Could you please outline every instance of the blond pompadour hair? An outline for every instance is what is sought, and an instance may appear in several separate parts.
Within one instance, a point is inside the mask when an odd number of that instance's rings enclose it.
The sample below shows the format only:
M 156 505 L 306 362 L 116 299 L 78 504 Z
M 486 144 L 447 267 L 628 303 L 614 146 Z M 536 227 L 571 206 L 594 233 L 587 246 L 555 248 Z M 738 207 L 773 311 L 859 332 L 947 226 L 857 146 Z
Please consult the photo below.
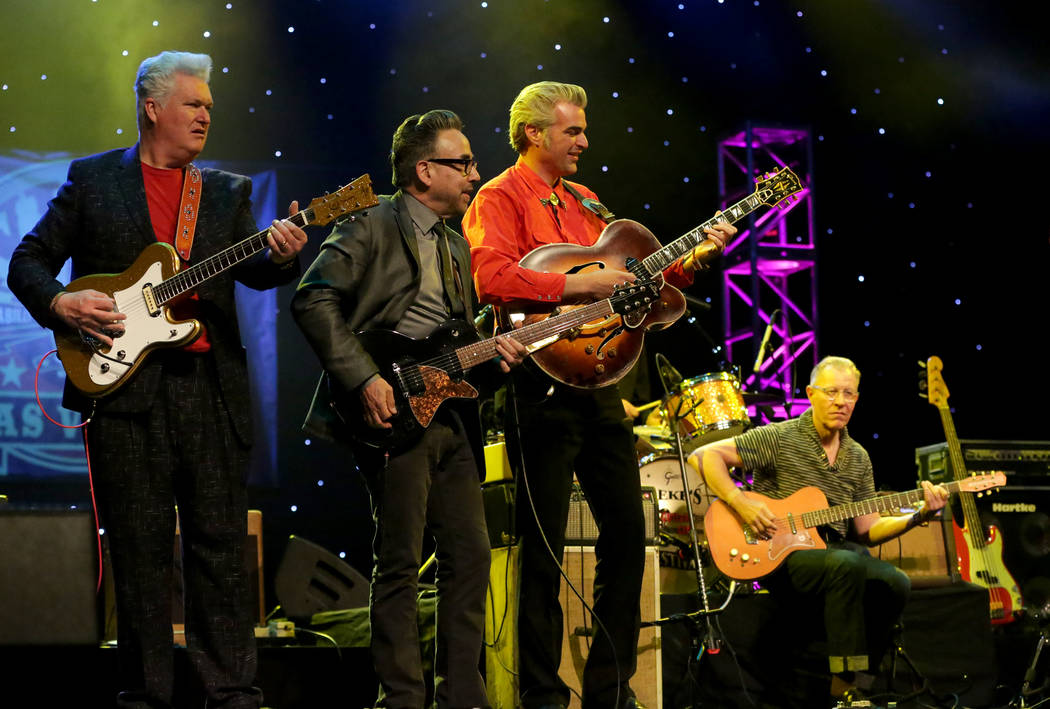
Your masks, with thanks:
M 556 105 L 561 102 L 567 102 L 581 108 L 586 108 L 587 98 L 585 90 L 577 85 L 551 81 L 544 81 L 529 85 L 522 89 L 510 107 L 509 116 L 509 140 L 512 148 L 522 155 L 527 150 L 529 143 L 525 130 L 526 126 L 531 125 L 542 131 L 550 127 L 554 122 L 554 113 Z

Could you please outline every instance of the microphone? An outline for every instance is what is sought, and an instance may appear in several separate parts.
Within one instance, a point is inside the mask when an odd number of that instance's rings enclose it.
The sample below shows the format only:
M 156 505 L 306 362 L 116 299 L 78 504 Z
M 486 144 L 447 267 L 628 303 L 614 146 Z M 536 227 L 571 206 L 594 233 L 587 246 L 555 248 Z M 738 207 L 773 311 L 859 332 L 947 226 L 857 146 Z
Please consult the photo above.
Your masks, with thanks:
M 704 644 L 708 653 L 714 655 L 720 653 L 722 643 L 721 638 L 716 630 L 711 618 L 707 617 L 707 629 L 705 635 Z
M 762 364 L 764 363 L 765 355 L 773 329 L 773 319 L 780 310 L 776 310 L 770 317 L 759 346 L 753 370 L 755 374 L 759 373 Z
M 667 388 L 671 388 L 682 382 L 684 378 L 677 369 L 673 367 L 664 355 L 657 353 L 655 357 L 661 377 Z
M 710 304 L 693 296 L 683 293 L 683 295 L 688 304 L 701 311 L 708 311 L 712 308 Z

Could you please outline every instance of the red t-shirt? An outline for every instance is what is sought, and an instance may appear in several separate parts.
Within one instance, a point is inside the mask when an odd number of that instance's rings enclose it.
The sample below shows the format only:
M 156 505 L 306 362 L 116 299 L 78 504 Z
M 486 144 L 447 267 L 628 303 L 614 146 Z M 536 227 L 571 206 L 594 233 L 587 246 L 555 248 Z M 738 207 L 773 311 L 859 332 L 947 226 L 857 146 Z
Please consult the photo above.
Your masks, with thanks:
M 174 245 L 179 206 L 181 202 L 184 170 L 180 169 L 162 169 L 141 163 L 151 223 L 157 240 Z M 168 305 L 172 315 L 176 320 L 194 319 L 198 317 L 199 309 L 199 295 L 194 291 L 187 295 Z M 205 352 L 211 349 L 207 333 L 202 324 L 202 330 L 199 338 L 182 349 L 191 352 Z

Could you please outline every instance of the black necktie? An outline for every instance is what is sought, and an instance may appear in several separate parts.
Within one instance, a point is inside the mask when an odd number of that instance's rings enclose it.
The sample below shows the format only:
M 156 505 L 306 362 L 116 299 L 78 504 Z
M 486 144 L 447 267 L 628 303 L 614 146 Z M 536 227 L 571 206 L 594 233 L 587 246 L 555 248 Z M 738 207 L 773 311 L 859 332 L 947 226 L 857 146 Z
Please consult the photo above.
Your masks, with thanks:
M 457 286 L 460 280 L 456 272 L 454 260 L 452 259 L 450 247 L 443 222 L 439 221 L 435 225 L 432 231 L 437 236 L 437 246 L 440 257 L 443 284 L 450 314 L 454 316 L 463 314 L 462 298 L 460 296 L 460 290 Z

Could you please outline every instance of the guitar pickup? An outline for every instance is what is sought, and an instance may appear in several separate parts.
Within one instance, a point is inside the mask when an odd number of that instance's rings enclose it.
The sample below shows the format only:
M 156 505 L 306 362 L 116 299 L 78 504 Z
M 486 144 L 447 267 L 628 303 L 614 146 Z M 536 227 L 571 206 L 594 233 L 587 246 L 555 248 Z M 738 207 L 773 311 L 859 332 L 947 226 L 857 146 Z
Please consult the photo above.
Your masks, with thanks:
M 156 316 L 160 314 L 160 309 L 155 298 L 152 284 L 146 284 L 142 290 L 143 298 L 146 304 L 147 309 L 151 316 Z

